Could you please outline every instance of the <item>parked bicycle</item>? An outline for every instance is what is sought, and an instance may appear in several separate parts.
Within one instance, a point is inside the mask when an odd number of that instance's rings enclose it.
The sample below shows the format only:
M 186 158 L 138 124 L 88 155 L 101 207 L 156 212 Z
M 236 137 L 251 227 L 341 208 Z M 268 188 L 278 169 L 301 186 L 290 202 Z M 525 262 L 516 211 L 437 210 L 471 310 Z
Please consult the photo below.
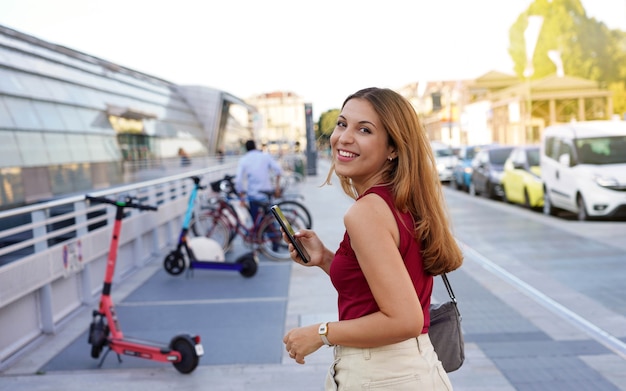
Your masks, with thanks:
M 249 209 L 242 207 L 238 195 L 234 188 L 234 177 L 226 174 L 223 178 L 210 184 L 213 191 L 217 196 L 206 198 L 200 201 L 198 215 L 201 216 L 205 210 L 215 208 L 220 198 L 226 201 L 228 205 L 222 205 L 226 209 L 222 212 L 228 219 L 233 226 L 235 226 L 238 219 L 246 225 L 250 226 L 251 215 Z M 268 204 L 272 205 L 276 204 L 284 211 L 294 219 L 301 220 L 299 226 L 307 228 L 312 228 L 312 218 L 308 209 L 298 200 L 304 197 L 299 194 L 282 192 L 282 196 L 278 198 L 274 196 L 274 192 L 264 192 L 268 198 Z M 193 234 L 197 236 L 205 236 L 207 229 L 201 225 L 195 225 L 195 219 L 191 223 L 191 229 Z M 237 230 L 233 228 L 229 236 L 228 242 L 233 240 Z
M 286 260 L 290 259 L 287 243 L 283 242 L 279 226 L 269 211 L 270 206 L 274 204 L 279 205 L 288 220 L 295 230 L 313 227 L 310 213 L 304 205 L 292 199 L 285 200 L 272 198 L 272 194 L 267 193 L 270 201 L 263 205 L 255 219 L 251 218 L 250 211 L 246 208 L 242 207 L 234 189 L 233 176 L 226 175 L 223 179 L 211 183 L 212 190 L 219 194 L 197 205 L 190 227 L 193 234 L 197 236 L 206 236 L 218 242 L 226 252 L 230 249 L 235 239 L 239 235 L 245 244 L 254 250 L 258 250 L 272 260 Z

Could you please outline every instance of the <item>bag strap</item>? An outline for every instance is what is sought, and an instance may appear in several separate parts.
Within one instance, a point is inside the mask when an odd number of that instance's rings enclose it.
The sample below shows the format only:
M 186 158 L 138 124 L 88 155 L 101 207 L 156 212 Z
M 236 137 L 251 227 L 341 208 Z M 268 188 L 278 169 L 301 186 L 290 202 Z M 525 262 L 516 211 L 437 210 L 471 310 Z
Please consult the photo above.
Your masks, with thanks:
M 456 304 L 457 302 L 451 286 L 448 279 L 446 274 L 444 272 L 441 276 L 444 282 L 446 288 L 450 297 L 451 301 L 455 303 Z
M 458 308 L 458 306 L 456 298 L 452 290 L 452 289 L 451 285 L 445 273 L 444 272 L 441 276 L 443 280 L 451 300 L 454 305 L 454 307 L 458 316 L 461 321 L 462 317 Z

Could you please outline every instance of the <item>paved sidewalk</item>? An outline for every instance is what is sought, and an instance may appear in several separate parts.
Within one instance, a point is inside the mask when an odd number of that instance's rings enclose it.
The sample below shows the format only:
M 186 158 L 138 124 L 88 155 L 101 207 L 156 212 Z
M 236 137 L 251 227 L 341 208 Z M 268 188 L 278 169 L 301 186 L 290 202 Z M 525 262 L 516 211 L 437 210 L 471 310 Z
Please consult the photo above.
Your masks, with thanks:
M 168 365 L 152 368 L 101 369 L 72 371 L 54 371 L 38 374 L 38 370 L 85 330 L 90 321 L 90 310 L 85 310 L 70 320 L 58 334 L 44 338 L 33 351 L 23 357 L 0 377 L 0 391 L 17 390 L 41 391 L 46 390 L 107 390 L 162 391 L 175 389 L 182 390 L 202 389 L 215 391 L 230 390 L 276 391 L 282 390 L 317 391 L 322 390 L 327 369 L 332 360 L 332 348 L 323 348 L 308 357 L 305 365 L 298 365 L 284 353 L 282 362 L 277 365 L 237 365 L 211 366 L 202 364 L 190 375 L 181 375 Z M 336 319 L 336 294 L 327 276 L 316 268 L 308 268 L 292 265 L 291 270 L 285 330 L 299 325 Z M 314 229 L 330 248 L 337 247 L 343 234 L 342 215 L 353 201 L 342 193 L 339 185 L 318 187 L 324 180 L 327 167 L 322 163 L 318 175 L 308 177 L 301 191 L 313 216 Z M 151 277 L 161 266 L 158 260 L 124 282 L 114 293 L 118 302 Z M 507 385 L 502 381 L 485 379 L 483 370 L 477 374 L 475 381 L 481 380 L 480 384 Z M 471 344 L 467 350 L 468 357 L 475 356 L 472 361 L 480 360 L 479 352 L 472 353 Z M 254 333 L 254 325 L 250 324 L 250 332 Z M 492 370 L 496 378 L 498 371 Z M 463 380 L 456 389 L 469 389 L 459 387 Z

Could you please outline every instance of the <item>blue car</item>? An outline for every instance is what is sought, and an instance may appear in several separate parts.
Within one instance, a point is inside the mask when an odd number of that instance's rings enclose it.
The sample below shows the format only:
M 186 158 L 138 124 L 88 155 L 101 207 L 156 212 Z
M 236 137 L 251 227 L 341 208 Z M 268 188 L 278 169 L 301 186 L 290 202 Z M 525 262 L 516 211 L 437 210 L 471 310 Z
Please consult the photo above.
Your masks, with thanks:
M 468 146 L 463 146 L 459 148 L 457 162 L 453 170 L 453 175 L 451 183 L 458 190 L 468 191 L 469 189 L 472 172 L 472 168 L 471 163 L 476 154 L 485 145 L 472 145 Z

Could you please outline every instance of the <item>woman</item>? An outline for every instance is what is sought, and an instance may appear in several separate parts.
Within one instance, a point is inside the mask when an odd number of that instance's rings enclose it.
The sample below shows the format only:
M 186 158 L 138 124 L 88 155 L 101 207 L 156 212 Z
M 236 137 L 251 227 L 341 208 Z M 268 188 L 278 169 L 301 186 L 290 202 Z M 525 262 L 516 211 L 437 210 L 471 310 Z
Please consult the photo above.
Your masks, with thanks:
M 328 274 L 338 293 L 339 321 L 311 325 L 290 330 L 284 337 L 285 348 L 296 362 L 304 365 L 304 358 L 325 344 L 335 346 L 335 361 L 329 372 L 326 382 L 326 390 L 361 390 L 364 384 L 372 388 L 398 390 L 427 390 L 452 389 L 446 373 L 438 360 L 428 336 L 430 302 L 434 276 L 457 269 L 462 264 L 462 253 L 450 231 L 441 188 L 429 140 L 411 104 L 401 96 L 389 89 L 367 88 L 350 95 L 344 102 L 331 138 L 333 163 L 325 183 L 330 184 L 333 172 L 339 177 L 343 190 L 356 201 L 344 215 L 345 235 L 336 253 L 327 249 L 312 230 L 302 230 L 296 234 L 312 257 L 306 266 L 318 266 Z M 291 258 L 303 264 L 290 244 Z

